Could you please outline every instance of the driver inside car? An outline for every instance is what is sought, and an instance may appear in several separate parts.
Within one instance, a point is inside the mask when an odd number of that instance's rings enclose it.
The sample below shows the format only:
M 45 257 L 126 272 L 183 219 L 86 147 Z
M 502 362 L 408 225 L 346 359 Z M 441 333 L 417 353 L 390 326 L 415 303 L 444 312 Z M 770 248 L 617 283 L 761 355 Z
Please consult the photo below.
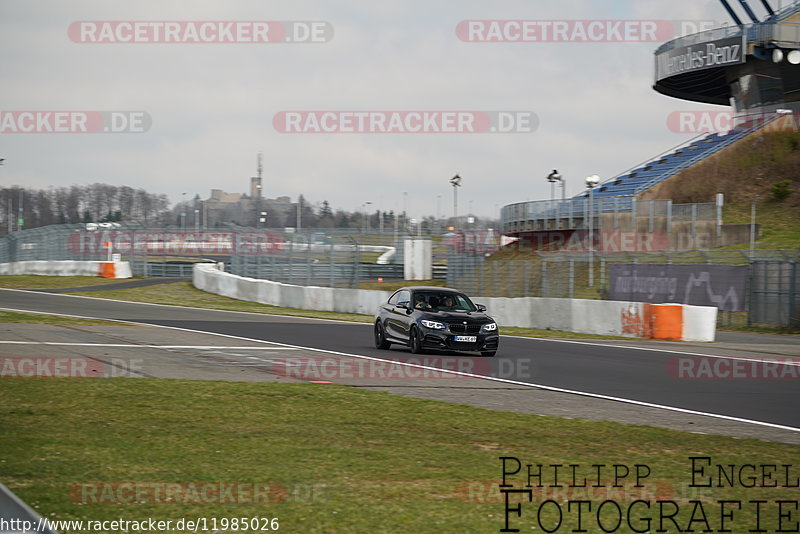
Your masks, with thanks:
M 431 305 L 426 302 L 424 295 L 419 294 L 416 297 L 415 309 L 430 309 Z

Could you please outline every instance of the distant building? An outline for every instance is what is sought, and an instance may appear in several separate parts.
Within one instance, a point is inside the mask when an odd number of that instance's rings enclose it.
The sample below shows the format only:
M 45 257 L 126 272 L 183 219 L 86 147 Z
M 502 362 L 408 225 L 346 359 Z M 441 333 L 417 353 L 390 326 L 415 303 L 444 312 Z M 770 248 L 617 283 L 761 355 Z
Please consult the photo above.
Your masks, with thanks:
M 266 223 L 262 226 L 274 228 L 282 227 L 292 222 L 290 215 L 296 205 L 287 195 L 275 198 L 262 198 L 261 177 L 253 177 L 250 181 L 250 194 L 236 193 L 229 193 L 219 189 L 212 189 L 209 198 L 204 201 L 208 227 L 214 227 L 229 224 L 254 227 L 261 226 L 258 221 L 260 212 L 267 212 Z

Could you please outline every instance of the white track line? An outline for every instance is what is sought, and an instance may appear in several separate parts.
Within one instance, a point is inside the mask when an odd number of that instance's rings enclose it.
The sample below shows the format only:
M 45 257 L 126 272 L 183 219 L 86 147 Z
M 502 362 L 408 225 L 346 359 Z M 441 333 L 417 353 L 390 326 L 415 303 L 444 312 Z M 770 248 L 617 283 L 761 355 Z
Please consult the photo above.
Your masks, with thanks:
M 600 394 L 512 380 L 438 368 L 422 365 L 361 355 L 294 345 L 283 344 L 239 336 L 184 328 L 115 319 L 112 321 L 143 326 L 149 326 L 202 334 L 215 335 L 232 339 L 277 345 L 298 349 L 325 353 L 334 355 L 394 364 L 483 380 L 517 385 L 539 389 L 625 403 L 640 406 L 665 410 L 693 415 L 702 416 L 795 432 L 800 432 L 800 428 L 760 421 L 699 411 Z M 0 308 L 2 310 L 97 320 L 110 320 L 96 317 L 26 310 L 10 308 Z M 117 301 L 109 299 L 100 299 L 114 302 L 131 303 L 127 301 Z
M 279 346 L 262 347 L 242 346 L 226 346 L 204 345 L 151 345 L 129 344 L 80 343 L 62 342 L 46 342 L 24 341 L 0 340 L 0 344 L 29 345 L 71 346 L 96 347 L 136 348 L 175 349 L 199 349 L 203 350 L 210 349 L 223 349 L 228 350 L 232 349 L 241 350 L 298 350 L 296 349 Z

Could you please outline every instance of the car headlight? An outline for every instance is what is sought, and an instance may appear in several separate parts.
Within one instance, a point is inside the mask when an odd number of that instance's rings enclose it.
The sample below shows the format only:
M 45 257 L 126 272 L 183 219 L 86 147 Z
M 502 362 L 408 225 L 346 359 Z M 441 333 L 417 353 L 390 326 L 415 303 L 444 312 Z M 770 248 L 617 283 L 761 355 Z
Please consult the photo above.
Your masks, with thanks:
M 488 323 L 483 325 L 482 330 L 485 332 L 497 331 L 497 324 L 495 323 Z
M 445 325 L 444 324 L 439 322 L 426 320 L 421 320 L 421 324 L 427 328 L 439 330 L 440 329 L 444 329 Z

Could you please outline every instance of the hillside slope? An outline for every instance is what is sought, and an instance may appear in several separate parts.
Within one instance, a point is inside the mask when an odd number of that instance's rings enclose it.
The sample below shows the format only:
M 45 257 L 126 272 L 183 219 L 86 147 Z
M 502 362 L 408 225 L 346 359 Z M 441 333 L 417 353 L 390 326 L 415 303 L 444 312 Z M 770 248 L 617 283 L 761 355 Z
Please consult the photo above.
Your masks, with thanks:
M 792 209 L 800 209 L 800 133 L 759 133 L 746 138 L 721 152 L 665 181 L 639 196 L 643 200 L 671 198 L 676 203 L 712 202 L 716 193 L 724 193 L 726 203 L 750 202 L 757 197 L 759 202 L 770 202 Z M 781 199 L 772 192 L 777 183 L 787 182 L 776 187 L 788 190 L 787 198 Z

